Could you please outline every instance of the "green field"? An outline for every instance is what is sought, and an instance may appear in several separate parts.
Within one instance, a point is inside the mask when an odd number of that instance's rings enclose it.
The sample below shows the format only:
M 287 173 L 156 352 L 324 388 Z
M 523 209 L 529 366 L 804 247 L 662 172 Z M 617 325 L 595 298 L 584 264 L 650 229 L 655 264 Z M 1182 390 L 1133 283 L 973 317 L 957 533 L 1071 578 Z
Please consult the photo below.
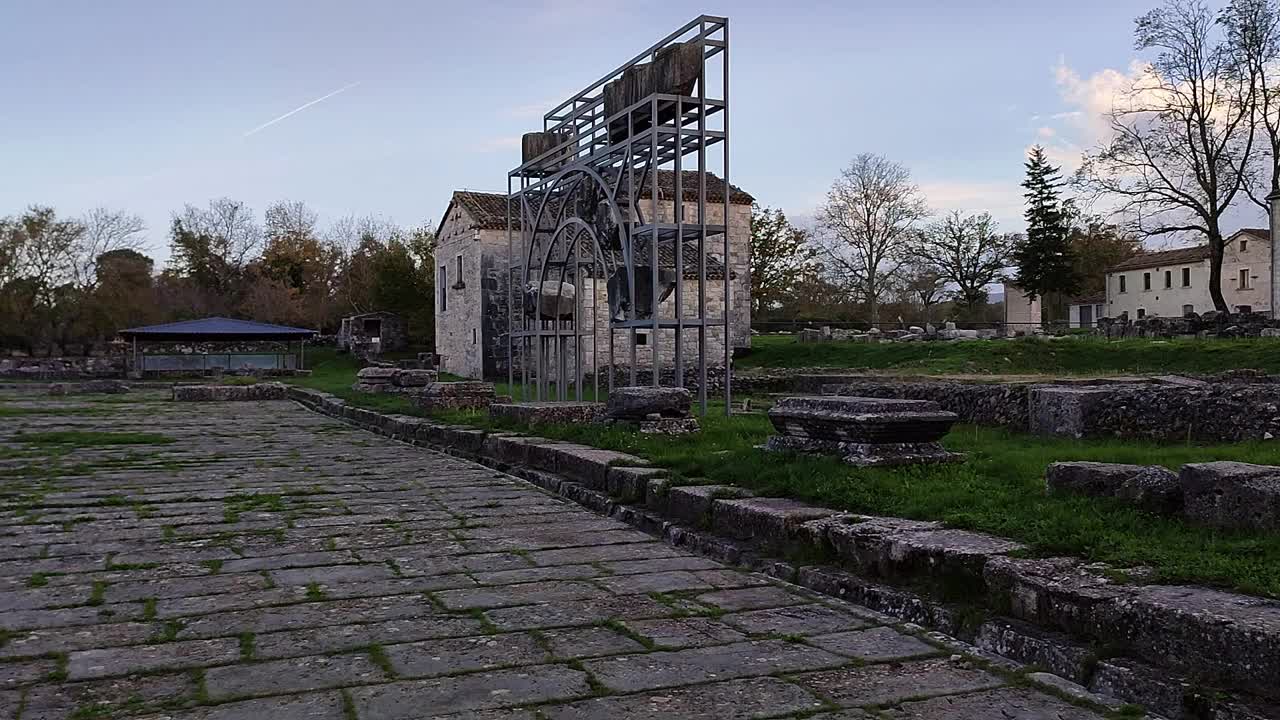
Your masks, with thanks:
M 1280 444 L 1262 442 L 1215 445 L 1165 445 L 1135 441 L 1049 439 L 976 426 L 957 426 L 943 443 L 951 450 L 969 453 L 969 460 L 961 465 L 869 470 L 852 468 L 830 458 L 786 456 L 766 453 L 756 448 L 771 433 L 767 419 L 760 415 L 725 416 L 714 413 L 705 418 L 703 433 L 682 437 L 646 436 L 616 428 L 588 425 L 526 427 L 492 422 L 485 413 L 439 414 L 438 419 L 481 427 L 510 429 L 633 453 L 671 470 L 681 482 L 735 484 L 762 494 L 795 497 L 839 509 L 880 515 L 945 521 L 950 526 L 987 532 L 1025 542 L 1039 555 L 1073 555 L 1126 567 L 1145 565 L 1153 567 L 1161 581 L 1201 583 L 1280 598 L 1280 535 L 1222 532 L 1196 527 L 1175 519 L 1149 515 L 1108 499 L 1045 495 L 1042 475 L 1050 461 L 1085 460 L 1163 465 L 1177 469 L 1182 463 L 1225 459 L 1280 465 Z M 327 354 L 317 357 L 312 377 L 295 379 L 296 383 L 334 393 L 357 405 L 392 412 L 423 414 L 402 397 L 367 395 L 350 390 L 356 368 L 350 358 Z
M 1089 375 L 1180 373 L 1216 373 L 1245 367 L 1280 374 L 1280 339 L 1199 340 L 1195 339 L 1156 340 L 1136 339 L 1110 341 L 1090 336 L 1056 340 L 1029 338 L 993 341 L 889 343 L 860 343 L 846 342 L 798 343 L 795 336 L 767 335 L 753 337 L 751 352 L 737 361 L 737 368 L 746 369 L 847 368 L 902 371 L 925 374 L 1056 374 Z

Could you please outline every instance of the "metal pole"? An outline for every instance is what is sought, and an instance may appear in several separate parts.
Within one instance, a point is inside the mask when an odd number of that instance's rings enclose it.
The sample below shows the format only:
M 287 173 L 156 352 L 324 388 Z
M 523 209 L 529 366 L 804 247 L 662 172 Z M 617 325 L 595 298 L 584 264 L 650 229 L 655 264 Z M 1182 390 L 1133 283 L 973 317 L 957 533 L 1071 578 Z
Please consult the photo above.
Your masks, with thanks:
M 683 318 L 684 282 L 685 276 L 683 258 L 683 181 L 682 158 L 684 151 L 682 139 L 683 117 L 683 99 L 676 99 L 676 124 L 674 168 L 675 186 L 673 204 L 673 213 L 676 226 L 676 233 L 674 241 L 674 257 L 676 278 L 675 295 L 675 308 L 674 363 L 673 370 L 675 387 L 684 387 L 683 326 Z
M 732 396 L 731 385 L 732 344 L 730 318 L 731 306 L 730 237 L 730 204 L 731 188 L 729 166 L 729 79 L 730 69 L 729 46 L 729 20 L 725 18 L 723 26 L 723 85 L 722 90 L 724 107 L 722 108 L 723 130 L 722 146 L 723 150 L 723 200 L 724 254 L 723 258 L 724 290 L 724 366 L 725 377 L 724 386 L 725 412 L 727 416 L 732 414 L 731 400 Z
M 707 285 L 706 250 L 707 229 L 706 216 L 706 141 L 706 47 L 704 39 L 706 32 L 706 22 L 700 24 L 699 45 L 701 52 L 699 81 L 697 85 L 699 106 L 698 135 L 698 179 L 699 183 L 698 214 L 699 231 L 698 238 L 698 258 L 699 268 L 698 291 L 698 345 L 699 401 L 701 412 L 705 417 L 708 409 L 706 351 L 707 311 L 706 292 Z
M 658 178 L 659 174 L 658 153 L 659 117 L 657 96 L 653 95 L 651 99 L 650 139 L 651 199 L 649 224 L 650 232 L 651 306 L 652 329 L 650 343 L 652 386 L 657 388 L 660 384 L 659 332 L 660 328 L 659 289 L 659 271 L 660 261 L 658 235 L 659 220 L 658 205 Z

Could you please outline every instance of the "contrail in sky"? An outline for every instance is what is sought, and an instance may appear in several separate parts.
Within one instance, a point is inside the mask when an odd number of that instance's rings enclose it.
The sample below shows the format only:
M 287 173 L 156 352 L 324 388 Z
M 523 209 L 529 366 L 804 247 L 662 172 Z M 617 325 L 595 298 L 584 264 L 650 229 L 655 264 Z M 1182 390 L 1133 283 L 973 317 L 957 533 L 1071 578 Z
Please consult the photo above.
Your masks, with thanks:
M 246 138 L 259 132 L 296 114 L 308 108 L 335 96 L 352 88 L 360 84 L 359 82 L 354 82 L 304 104 L 292 110 L 262 124 L 244 133 L 241 138 Z

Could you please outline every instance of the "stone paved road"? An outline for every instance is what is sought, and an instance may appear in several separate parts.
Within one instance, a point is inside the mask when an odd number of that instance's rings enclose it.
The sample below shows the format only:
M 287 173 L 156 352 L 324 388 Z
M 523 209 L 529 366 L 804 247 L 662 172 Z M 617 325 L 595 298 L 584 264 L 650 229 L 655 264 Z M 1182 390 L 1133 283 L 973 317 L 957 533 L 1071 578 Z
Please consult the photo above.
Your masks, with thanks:
M 893 625 L 887 617 L 693 556 L 485 467 L 368 434 L 286 403 L 179 405 L 158 399 L 126 404 L 72 397 L 53 400 L 9 393 L 0 405 L 0 719 L 170 718 L 188 720 L 383 720 L 439 718 L 583 720 L 591 718 L 994 718 L 1084 720 L 1100 716 L 1016 683 Z M 64 430 L 161 433 L 174 443 L 103 446 L 81 436 L 64 445 L 32 445 L 29 433 Z

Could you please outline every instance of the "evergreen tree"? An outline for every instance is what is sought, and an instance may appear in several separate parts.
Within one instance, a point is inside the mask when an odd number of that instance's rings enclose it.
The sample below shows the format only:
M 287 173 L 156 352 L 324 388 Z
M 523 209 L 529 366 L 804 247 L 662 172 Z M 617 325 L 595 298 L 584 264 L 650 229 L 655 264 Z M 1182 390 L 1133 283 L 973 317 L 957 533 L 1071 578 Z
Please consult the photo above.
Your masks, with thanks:
M 1022 185 L 1026 190 L 1027 207 L 1025 214 L 1027 225 L 1026 235 L 1016 248 L 1012 258 L 1017 267 L 1016 284 L 1032 298 L 1056 295 L 1061 296 L 1075 293 L 1079 286 L 1071 245 L 1068 215 L 1060 197 L 1059 187 L 1062 183 L 1058 169 L 1049 163 L 1041 146 L 1034 146 L 1026 164 L 1027 175 Z

